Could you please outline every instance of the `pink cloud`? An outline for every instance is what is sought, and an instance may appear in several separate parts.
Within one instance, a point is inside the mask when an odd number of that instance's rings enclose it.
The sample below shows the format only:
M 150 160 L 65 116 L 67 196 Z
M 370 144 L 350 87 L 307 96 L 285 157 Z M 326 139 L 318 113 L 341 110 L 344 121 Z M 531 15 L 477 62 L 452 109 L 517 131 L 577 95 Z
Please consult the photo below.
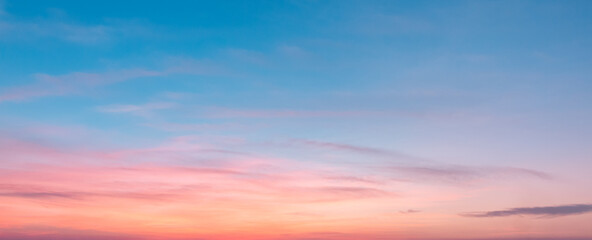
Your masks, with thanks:
M 210 195 L 229 195 L 248 193 L 269 199 L 278 198 L 284 201 L 298 199 L 321 199 L 338 201 L 357 196 L 377 196 L 386 191 L 369 187 L 372 183 L 345 181 L 337 179 L 328 182 L 320 170 L 309 169 L 304 172 L 294 172 L 290 166 L 297 164 L 288 160 L 268 158 L 238 154 L 231 151 L 214 151 L 213 155 L 232 154 L 228 160 L 212 162 L 203 161 L 194 166 L 186 166 L 174 160 L 176 157 L 189 156 L 206 152 L 211 153 L 210 148 L 181 138 L 150 148 L 110 151 L 72 151 L 54 148 L 34 143 L 9 139 L 3 139 L 2 149 L 8 161 L 3 165 L 10 168 L 0 170 L 3 184 L 0 197 L 49 200 L 72 200 L 121 197 L 128 198 L 132 196 L 161 197 L 173 195 L 161 195 L 162 191 L 168 194 L 171 190 L 193 186 L 211 186 L 207 188 L 200 188 L 196 193 Z M 139 192 L 130 190 L 130 184 L 137 185 Z M 164 185 L 168 190 L 157 190 Z M 31 186 L 18 189 L 14 186 Z
M 233 150 L 232 146 L 243 143 L 241 139 L 223 139 L 208 141 L 199 136 L 178 136 L 153 146 L 112 150 L 95 150 L 59 148 L 35 142 L 5 138 L 0 139 L 0 152 L 5 153 L 0 171 L 0 206 L 4 217 L 0 219 L 0 228 L 16 228 L 32 225 L 49 226 L 57 228 L 94 230 L 107 229 L 116 234 L 144 236 L 190 237 L 203 236 L 207 239 L 227 239 L 234 234 L 248 237 L 239 239 L 278 239 L 279 234 L 292 233 L 296 235 L 322 230 L 351 232 L 351 226 L 368 226 L 368 219 L 382 216 L 390 211 L 395 216 L 405 204 L 407 195 L 413 193 L 413 188 L 399 194 L 398 188 L 410 185 L 387 179 L 394 169 L 382 169 L 362 174 L 358 165 L 352 168 L 251 154 L 242 154 Z M 446 176 L 457 174 L 455 170 L 423 169 L 396 169 L 414 176 Z M 320 144 L 320 146 L 339 151 L 364 151 L 369 149 L 350 148 L 340 145 Z M 388 225 L 378 224 L 382 230 Z M 523 170 L 504 169 L 511 172 Z

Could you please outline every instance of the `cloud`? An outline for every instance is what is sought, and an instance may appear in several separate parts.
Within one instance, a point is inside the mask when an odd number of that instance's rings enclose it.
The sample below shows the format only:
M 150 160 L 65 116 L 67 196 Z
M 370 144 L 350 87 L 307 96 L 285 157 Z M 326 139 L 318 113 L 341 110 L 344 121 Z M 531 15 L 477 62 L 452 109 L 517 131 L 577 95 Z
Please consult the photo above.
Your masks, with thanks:
M 208 110 L 204 115 L 205 117 L 214 118 L 325 118 L 346 117 L 367 116 L 381 114 L 378 112 L 354 111 L 345 111 L 301 110 L 246 110 L 238 109 L 216 108 Z
M 391 155 L 391 152 L 386 150 L 375 148 L 346 144 L 327 142 L 308 140 L 295 139 L 291 142 L 298 144 L 306 145 L 315 147 L 328 149 L 335 150 L 340 150 L 359 153 L 365 154 L 382 155 Z
M 423 177 L 431 178 L 444 179 L 455 181 L 459 181 L 468 180 L 477 176 L 478 172 L 473 169 L 458 166 L 452 167 L 434 166 L 436 167 L 392 167 L 391 169 L 396 172 L 410 174 L 414 176 L 422 178 Z
M 132 199 L 144 201 L 169 201 L 174 200 L 180 196 L 175 194 L 165 193 L 135 192 L 127 192 L 123 191 L 119 192 L 63 192 L 51 191 L 47 192 L 37 191 L 29 191 L 27 192 L 0 192 L 0 198 L 13 198 L 37 200 L 44 200 L 48 202 L 58 202 L 59 199 L 82 201 L 90 202 L 92 198 L 107 198 L 128 199 Z
M 41 225 L 28 225 L 26 226 L 22 226 L 10 228 L 0 228 L 0 239 L 23 240 L 75 240 L 79 239 L 96 240 L 116 240 L 149 239 L 145 237 L 129 235 L 127 234 L 93 230 L 55 227 L 47 225 L 39 226 Z
M 469 185 L 481 180 L 484 180 L 489 178 L 498 179 L 504 179 L 508 177 L 531 177 L 544 180 L 548 180 L 552 179 L 552 176 L 546 173 L 534 170 L 520 168 L 506 167 L 483 167 L 456 165 L 435 164 L 427 166 L 394 166 L 386 169 L 392 172 L 395 179 L 405 181 L 428 182 Z
M 176 138 L 156 147 L 110 151 L 69 151 L 65 149 L 56 149 L 35 143 L 12 140 L 2 141 L 1 149 L 6 160 L 4 169 L 0 169 L 0 182 L 5 182 L 0 187 L 0 198 L 9 198 L 32 199 L 48 202 L 61 202 L 65 200 L 76 200 L 92 203 L 96 198 L 137 200 L 137 202 L 167 199 L 171 201 L 189 202 L 198 195 L 202 198 L 215 198 L 227 195 L 232 196 L 233 201 L 249 201 L 255 199 L 273 199 L 278 202 L 299 202 L 344 201 L 352 199 L 368 199 L 394 196 L 390 191 L 371 181 L 350 181 L 357 177 L 346 172 L 334 171 L 343 178 L 333 178 L 329 183 L 325 172 L 314 168 L 293 172 L 295 163 L 287 160 L 266 158 L 196 143 L 190 138 Z M 190 159 L 191 165 L 187 163 L 185 159 Z
M 362 15 L 355 18 L 351 29 L 354 33 L 361 34 L 368 36 L 390 36 L 398 34 L 426 34 L 431 33 L 435 29 L 432 23 L 412 16 L 397 15 L 381 13 L 382 12 L 373 12 L 373 13 Z
M 0 30 L 1 35 L 4 38 L 21 38 L 25 39 L 46 37 L 59 39 L 70 42 L 89 44 L 93 44 L 110 40 L 116 30 L 114 27 L 105 25 L 81 25 L 57 21 L 51 21 L 47 20 L 40 22 L 26 22 L 4 21 L 0 21 L 0 25 L 3 26 Z
M 169 201 L 178 198 L 178 194 L 185 192 L 188 188 L 169 189 L 161 192 L 157 191 L 141 190 L 111 189 L 103 189 L 99 191 L 90 191 L 83 189 L 79 189 L 75 191 L 71 191 L 65 190 L 69 187 L 63 187 L 49 186 L 44 184 L 37 183 L 33 184 L 24 184 L 20 185 L 12 184 L 4 184 L 0 185 L 0 198 L 11 198 L 35 200 L 50 202 L 59 202 L 65 200 L 92 202 L 92 199 L 101 198 L 107 198 L 128 199 L 146 201 L 158 201 L 167 200 Z M 115 168 L 113 171 L 117 171 Z
M 573 204 L 571 205 L 563 205 L 555 206 L 537 207 L 515 208 L 504 210 L 497 211 L 477 212 L 463 213 L 459 215 L 469 217 L 502 217 L 520 215 L 531 215 L 543 217 L 556 217 L 572 215 L 584 214 L 592 211 L 592 204 Z
M 154 111 L 175 108 L 176 104 L 168 102 L 156 102 L 152 103 L 148 103 L 141 105 L 130 105 L 132 104 L 124 105 L 119 104 L 115 105 L 101 106 L 97 107 L 97 111 L 108 113 L 126 113 L 141 116 L 151 116 Z
M 353 182 L 366 183 L 377 184 L 381 182 L 376 180 L 375 180 L 372 178 L 363 177 L 351 176 L 326 176 L 325 179 L 330 180 L 338 181 Z
M 289 119 L 298 118 L 400 118 L 423 119 L 443 120 L 446 119 L 457 119 L 466 116 L 456 113 L 443 113 L 412 111 L 373 110 L 361 110 L 357 109 L 349 110 L 312 110 L 290 109 L 237 109 L 229 108 L 211 107 L 200 114 L 199 117 L 212 118 L 235 118 L 272 119 L 285 118 Z
M 299 146 L 313 147 L 315 148 L 332 151 L 352 153 L 371 155 L 385 159 L 392 160 L 405 160 L 410 161 L 416 164 L 428 161 L 428 160 L 418 157 L 395 151 L 391 150 L 384 149 L 372 147 L 341 143 L 322 141 L 311 140 L 305 139 L 292 139 L 288 144 Z
M 399 211 L 400 214 L 410 214 L 422 212 L 420 210 L 412 209 L 407 209 L 409 210 Z
M 395 197 L 396 195 L 390 192 L 375 188 L 365 187 L 332 186 L 321 186 L 323 187 L 305 188 L 292 188 L 287 190 L 298 195 L 293 198 L 298 201 L 307 201 L 320 202 L 327 201 L 332 202 L 354 199 L 379 198 L 382 197 Z
M 135 68 L 115 70 L 103 72 L 74 72 L 61 75 L 35 74 L 34 77 L 36 81 L 30 84 L 8 88 L 0 91 L 0 102 L 29 100 L 37 98 L 53 96 L 63 96 L 75 94 L 81 94 L 85 91 L 95 88 L 116 83 L 146 77 L 151 77 L 166 76 L 176 74 L 201 75 L 214 74 L 221 74 L 221 70 L 209 64 L 202 65 L 202 62 L 192 59 L 178 59 L 173 62 L 176 65 L 171 65 L 168 62 L 165 67 L 159 70 L 152 70 L 141 68 Z M 133 110 L 134 107 L 128 107 L 127 110 Z M 125 106 L 119 110 L 126 111 Z M 211 72 L 207 69 L 213 69 Z
M 264 65 L 268 63 L 268 61 L 263 53 L 262 53 L 255 51 L 243 49 L 230 48 L 230 49 L 225 50 L 225 53 L 231 57 L 240 61 L 252 64 L 260 65 Z
M 200 132 L 207 131 L 219 130 L 240 129 L 244 129 L 248 127 L 235 123 L 206 123 L 202 124 L 188 123 L 177 123 L 161 122 L 156 123 L 148 123 L 142 125 L 163 131 L 172 132 L 185 132 L 202 131 Z
M 82 24 L 69 20 L 65 12 L 59 9 L 50 9 L 50 17 L 37 17 L 31 20 L 18 18 L 15 16 L 10 16 L 3 7 L 4 3 L 0 0 L 0 18 L 0 33 L 0 37 L 6 39 L 27 40 L 49 38 L 57 39 L 71 43 L 84 44 L 95 44 L 108 42 L 120 38 L 124 38 L 134 36 L 147 36 L 152 35 L 152 31 L 137 21 L 128 21 L 109 19 L 105 20 L 101 23 L 92 25 L 86 24 Z
M 0 142 L 0 150 L 3 154 L 3 166 L 0 173 L 0 207 L 7 219 L 19 219 L 34 215 L 40 224 L 63 223 L 63 227 L 76 227 L 90 229 L 109 229 L 117 232 L 144 233 L 145 226 L 153 226 L 159 230 L 172 225 L 190 229 L 196 224 L 222 232 L 225 228 L 243 228 L 245 220 L 255 222 L 259 225 L 278 224 L 322 224 L 328 221 L 357 218 L 364 219 L 370 211 L 379 210 L 392 213 L 398 199 L 402 199 L 397 191 L 399 185 L 375 181 L 391 176 L 392 172 L 374 171 L 366 174 L 372 178 L 364 178 L 358 168 L 352 169 L 342 166 L 302 163 L 295 160 L 267 157 L 254 154 L 236 154 L 235 149 L 228 146 L 235 146 L 193 136 L 184 136 L 170 139 L 153 146 L 112 150 L 58 149 L 40 143 L 9 140 Z M 459 174 L 453 168 L 433 169 L 401 169 L 415 174 L 442 175 Z M 312 213 L 318 215 L 302 215 L 286 220 L 286 212 Z M 342 149 L 338 144 L 337 150 L 346 152 L 359 150 Z M 200 229 L 189 232 L 199 234 Z M 47 206 L 51 206 L 51 211 L 47 211 Z
M 287 109 L 242 109 L 218 107 L 210 107 L 202 110 L 197 117 L 204 118 L 234 118 L 257 119 L 285 119 L 308 118 L 367 118 L 412 119 L 443 120 L 451 120 L 466 119 L 471 116 L 461 112 L 436 112 L 424 111 L 370 110 L 357 109 L 339 110 L 325 110 Z
M 75 199 L 79 197 L 79 195 L 75 193 L 59 192 L 0 192 L 0 197 L 6 197 L 27 198 L 35 199 L 52 198 L 62 198 Z
M 0 102 L 25 100 L 42 97 L 55 96 L 60 96 L 80 93 L 85 90 L 92 88 L 138 78 L 145 77 L 161 76 L 166 74 L 162 72 L 143 69 L 126 69 L 122 70 L 100 73 L 95 73 L 75 72 L 63 75 L 35 74 L 36 82 L 28 85 L 13 87 L 0 92 Z
M 278 52 L 288 57 L 293 58 L 303 58 L 311 55 L 311 53 L 307 51 L 300 47 L 291 45 L 282 45 L 277 48 Z
M 390 160 L 395 159 L 408 160 L 398 166 L 380 167 L 385 170 L 393 175 L 394 179 L 406 181 L 433 182 L 460 184 L 466 184 L 477 180 L 494 177 L 498 178 L 509 177 L 530 177 L 547 180 L 554 178 L 547 173 L 529 169 L 510 167 L 503 167 L 487 166 L 483 167 L 446 164 L 440 163 L 419 157 L 384 149 L 340 143 L 300 139 L 295 139 L 290 141 L 291 144 L 314 147 L 328 150 L 371 155 Z

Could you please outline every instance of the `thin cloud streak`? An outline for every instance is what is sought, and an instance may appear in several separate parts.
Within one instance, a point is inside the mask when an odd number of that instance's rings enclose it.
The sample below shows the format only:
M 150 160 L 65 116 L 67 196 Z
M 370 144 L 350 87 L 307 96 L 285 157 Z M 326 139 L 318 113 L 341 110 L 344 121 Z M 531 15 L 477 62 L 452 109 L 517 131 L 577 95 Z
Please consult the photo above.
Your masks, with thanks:
M 299 144 L 334 150 L 341 150 L 359 153 L 365 154 L 388 155 L 393 154 L 389 151 L 385 150 L 376 148 L 359 146 L 354 145 L 337 143 L 329 142 L 316 141 L 310 140 L 304 140 L 296 139 L 291 142 Z
M 396 166 L 385 168 L 392 173 L 393 179 L 405 181 L 418 182 L 425 182 L 440 183 L 460 185 L 470 185 L 482 180 L 491 179 L 506 179 L 509 177 L 525 177 L 543 180 L 549 180 L 554 179 L 550 174 L 534 170 L 528 169 L 509 167 L 479 167 L 473 166 L 451 165 L 440 164 L 436 165 L 433 164 L 429 166 Z
M 461 216 L 470 217 L 478 217 L 482 218 L 489 217 L 503 217 L 519 215 L 531 215 L 543 217 L 558 217 L 572 215 L 577 215 L 592 212 L 592 204 L 574 204 L 570 205 L 562 205 L 556 206 L 536 207 L 514 208 L 505 210 L 495 211 L 462 213 Z
M 455 119 L 467 117 L 461 113 L 451 112 L 445 112 L 407 111 L 379 110 L 362 110 L 358 109 L 346 110 L 313 110 L 291 109 L 240 109 L 216 107 L 214 108 L 207 109 L 198 115 L 199 117 L 212 118 L 234 118 L 257 119 L 287 119 L 310 118 L 400 118 L 423 119 L 435 119 L 439 120 L 444 119 Z
M 168 143 L 150 148 L 99 152 L 95 151 L 70 152 L 66 150 L 56 150 L 50 147 L 20 141 L 6 142 L 11 143 L 10 151 L 6 151 L 8 158 L 7 166 L 12 166 L 12 169 L 0 169 L 1 177 L 7 185 L 0 186 L 0 197 L 52 200 L 57 198 L 68 199 L 119 198 L 160 199 L 164 198 L 186 200 L 183 196 L 187 197 L 196 194 L 213 197 L 222 194 L 242 195 L 248 193 L 245 197 L 260 197 L 282 201 L 341 201 L 350 199 L 394 196 L 386 189 L 380 189 L 371 182 L 358 182 L 347 180 L 356 177 L 341 173 L 347 179 L 334 179 L 330 182 L 326 181 L 325 174 L 320 170 L 311 169 L 293 173 L 289 166 L 295 164 L 285 160 L 266 159 L 230 150 L 215 149 L 190 142 L 186 139 L 175 139 Z M 192 157 L 197 154 L 219 158 L 224 157 L 229 160 L 195 162 L 191 167 L 171 160 Z M 127 189 L 122 183 L 128 182 L 132 183 L 140 181 L 137 189 Z M 65 159 L 72 165 L 63 166 Z M 197 189 L 186 186 L 204 186 Z M 134 165 L 135 158 L 142 160 Z M 179 189 L 184 189 L 181 194 L 177 195 Z M 156 186 L 163 186 L 163 188 L 152 189 Z M 66 183 L 67 188 L 59 187 Z M 95 184 L 103 186 L 98 188 Z
M 6 197 L 27 198 L 33 199 L 54 198 L 62 198 L 75 199 L 79 198 L 79 194 L 75 193 L 61 192 L 0 192 L 0 197 Z
M 148 240 L 152 238 L 144 236 L 136 236 L 128 234 L 112 232 L 99 231 L 86 229 L 64 228 L 40 225 L 27 225 L 29 226 L 24 226 L 8 228 L 0 228 L 0 239 L 21 240 L 76 240 L 80 239 L 93 240 L 139 240 L 137 239 Z
M 52 96 L 61 96 L 74 94 L 78 94 L 85 90 L 92 88 L 143 77 L 152 77 L 165 75 L 163 72 L 141 69 L 127 69 L 100 73 L 95 73 L 77 72 L 61 75 L 35 74 L 36 82 L 28 85 L 13 87 L 0 92 L 0 102 L 26 100 L 36 98 Z
M 372 147 L 341 143 L 330 142 L 313 140 L 303 139 L 293 139 L 288 142 L 288 144 L 296 146 L 312 147 L 315 148 L 325 150 L 341 152 L 354 153 L 365 155 L 371 155 L 373 156 L 391 160 L 395 159 L 400 160 L 404 160 L 412 162 L 415 164 L 426 162 L 430 162 L 429 160 L 399 152 L 391 150 L 384 149 Z
M 347 117 L 358 117 L 369 116 L 382 115 L 385 113 L 377 112 L 355 111 L 324 111 L 320 110 L 316 111 L 312 110 L 242 110 L 236 109 L 216 108 L 206 112 L 204 116 L 210 118 L 324 118 Z
M 75 22 L 68 19 L 66 13 L 59 9 L 51 9 L 54 16 L 48 17 L 37 17 L 29 20 L 18 18 L 5 11 L 3 2 L 0 2 L 0 39 L 18 40 L 45 39 L 50 38 L 72 43 L 86 45 L 92 45 L 111 42 L 118 39 L 143 36 L 154 36 L 154 31 L 148 28 L 145 23 L 136 21 L 108 19 L 99 24 L 84 24 Z
M 180 132 L 187 133 L 185 132 L 206 131 L 222 130 L 235 129 L 245 129 L 248 127 L 239 124 L 233 123 L 220 123 L 206 124 L 184 123 L 162 122 L 158 122 L 156 123 L 151 123 L 141 124 L 144 126 L 167 132 Z
M 0 0 L 0 240 L 38 239 L 233 240 L 513 240 L 591 240 L 592 204 L 592 178 L 589 174 L 592 136 L 592 85 L 589 80 L 592 40 L 592 2 L 581 1 L 360 1 L 233 1 L 220 3 L 200 1 L 31 1 Z
M 418 213 L 422 212 L 420 210 L 412 209 L 407 209 L 409 210 L 399 211 L 400 214 L 411 214 Z
M 27 85 L 12 87 L 0 91 L 0 103 L 10 101 L 21 101 L 44 97 L 57 96 L 64 96 L 76 94 L 82 94 L 90 89 L 135 79 L 147 77 L 161 77 L 176 74 L 201 75 L 222 74 L 221 70 L 214 66 L 209 65 L 196 60 L 183 58 L 184 59 L 176 59 L 172 62 L 176 65 L 167 66 L 160 70 L 152 70 L 141 68 L 134 68 L 117 70 L 102 72 L 76 72 L 60 75 L 38 74 L 34 74 L 35 82 Z M 215 70 L 210 71 L 211 68 L 215 68 Z M 134 110 L 128 107 L 127 110 Z M 126 110 L 122 107 L 121 111 Z
M 171 109 L 177 106 L 177 104 L 169 102 L 152 102 L 148 103 L 139 105 L 129 104 L 120 104 L 112 105 L 100 106 L 96 108 L 99 112 L 110 113 L 117 113 L 122 114 L 122 113 L 146 117 L 153 116 L 156 111 L 160 110 L 164 110 Z
M 384 149 L 340 143 L 327 142 L 310 140 L 295 139 L 289 142 L 296 145 L 307 146 L 334 151 L 339 151 L 377 156 L 387 159 L 403 159 L 407 161 L 396 166 L 382 167 L 381 169 L 391 173 L 394 179 L 398 180 L 420 182 L 434 182 L 461 184 L 467 184 L 473 182 L 471 181 L 492 177 L 502 177 L 506 176 L 513 177 L 519 176 L 530 177 L 545 180 L 550 180 L 554 178 L 549 174 L 544 172 L 528 169 L 512 167 L 486 167 L 455 165 L 444 164 L 414 156 Z
M 164 109 L 168 109 L 174 107 L 175 104 L 171 103 L 161 102 L 163 103 L 149 103 L 141 105 L 117 105 L 99 106 L 97 109 L 102 112 L 117 113 L 125 113 L 144 112 L 153 110 Z

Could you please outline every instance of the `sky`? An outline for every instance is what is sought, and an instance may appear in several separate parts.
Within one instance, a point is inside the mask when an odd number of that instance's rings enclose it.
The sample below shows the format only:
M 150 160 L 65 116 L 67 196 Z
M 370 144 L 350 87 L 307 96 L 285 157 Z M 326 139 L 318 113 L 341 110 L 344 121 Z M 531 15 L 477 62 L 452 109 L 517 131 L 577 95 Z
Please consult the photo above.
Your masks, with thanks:
M 592 240 L 592 123 L 592 1 L 356 1 L 352 0 L 234 1 L 139 1 L 0 0 L 0 213 L 0 239 L 181 240 L 463 240 L 474 239 L 541 240 Z

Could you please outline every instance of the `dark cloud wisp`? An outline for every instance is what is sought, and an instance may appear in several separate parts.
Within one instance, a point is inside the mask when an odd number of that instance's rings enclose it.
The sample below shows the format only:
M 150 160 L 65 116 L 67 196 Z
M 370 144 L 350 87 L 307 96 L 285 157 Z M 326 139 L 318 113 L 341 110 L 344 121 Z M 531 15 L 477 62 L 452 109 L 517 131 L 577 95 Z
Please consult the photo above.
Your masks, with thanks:
M 582 214 L 592 212 L 592 204 L 573 204 L 571 205 L 548 206 L 542 207 L 513 208 L 509 209 L 496 211 L 478 212 L 462 213 L 461 216 L 470 217 L 501 217 L 519 215 L 531 215 L 545 217 L 557 217 L 562 216 Z

